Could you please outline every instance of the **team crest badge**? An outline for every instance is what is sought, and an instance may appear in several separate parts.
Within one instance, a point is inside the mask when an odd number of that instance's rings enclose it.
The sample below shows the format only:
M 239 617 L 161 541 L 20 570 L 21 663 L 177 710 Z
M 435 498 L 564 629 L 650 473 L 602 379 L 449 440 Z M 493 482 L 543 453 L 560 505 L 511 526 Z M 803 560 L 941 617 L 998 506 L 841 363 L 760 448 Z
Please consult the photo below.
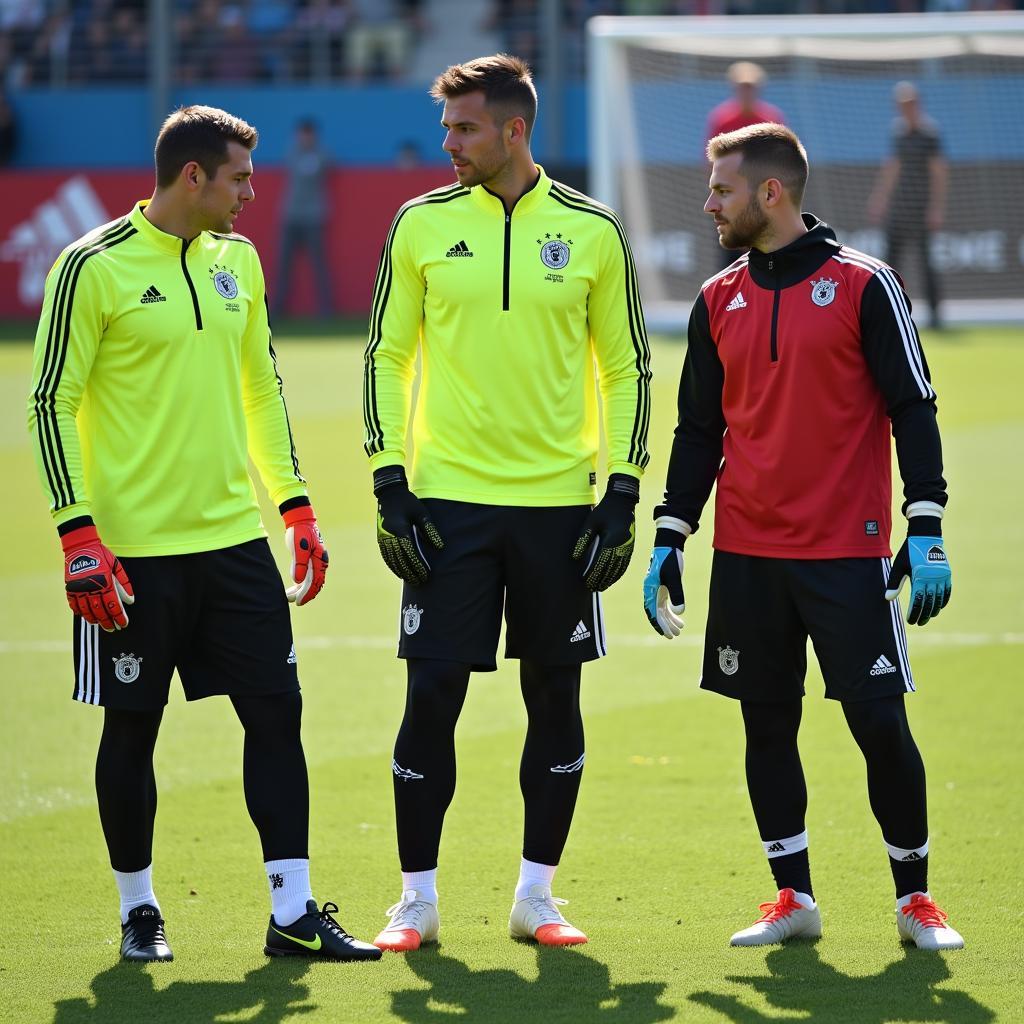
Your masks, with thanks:
M 569 245 L 558 236 L 552 240 L 548 234 L 545 239 L 537 239 L 541 246 L 540 251 L 540 257 L 544 265 L 552 270 L 561 270 L 568 264 L 570 257 Z
M 238 287 L 236 279 L 233 272 L 216 265 L 211 269 L 214 271 L 212 279 L 215 288 L 219 295 L 226 299 L 230 300 L 235 299 L 238 295 Z
M 832 303 L 835 297 L 837 282 L 829 278 L 822 278 L 820 279 L 811 281 L 812 292 L 811 297 L 814 304 L 820 307 L 826 306 Z
M 735 674 L 738 670 L 738 666 L 739 651 L 727 646 L 718 648 L 719 656 L 719 667 L 723 674 L 731 676 Z
M 402 617 L 403 629 L 406 635 L 412 635 L 417 632 L 420 626 L 423 610 L 419 609 L 415 604 L 404 607 Z
M 125 684 L 133 683 L 140 676 L 142 658 L 136 658 L 133 653 L 126 654 L 122 652 L 119 658 L 113 659 L 115 676 L 118 680 Z

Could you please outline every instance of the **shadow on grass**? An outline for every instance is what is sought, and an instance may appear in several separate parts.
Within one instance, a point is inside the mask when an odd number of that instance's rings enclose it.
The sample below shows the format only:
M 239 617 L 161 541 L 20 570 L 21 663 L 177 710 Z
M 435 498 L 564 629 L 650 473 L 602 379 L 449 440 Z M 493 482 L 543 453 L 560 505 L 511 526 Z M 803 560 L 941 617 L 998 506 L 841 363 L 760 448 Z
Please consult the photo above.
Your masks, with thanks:
M 986 1024 L 996 1019 L 995 1013 L 964 992 L 936 987 L 951 977 L 949 966 L 941 955 L 905 948 L 903 959 L 894 961 L 878 974 L 860 977 L 846 975 L 821 960 L 814 945 L 800 942 L 771 951 L 764 959 L 770 975 L 728 976 L 724 979 L 734 984 L 746 985 L 761 995 L 773 1012 L 769 1015 L 749 1006 L 733 995 L 698 991 L 687 997 L 693 1002 L 716 1010 L 736 1024 L 759 1024 L 779 1021 L 778 1010 L 801 1014 L 800 1024 L 833 1024 L 837 1021 L 876 1024 L 897 1020 L 957 1024 Z
M 119 962 L 96 976 L 91 984 L 92 1000 L 81 998 L 60 1001 L 55 1004 L 54 1024 L 127 1024 L 132 1021 L 160 1024 L 209 1024 L 230 1014 L 243 1014 L 247 1024 L 278 1024 L 290 1017 L 315 1012 L 318 1007 L 306 1001 L 310 990 L 299 981 L 311 963 L 307 959 L 291 958 L 271 961 L 247 973 L 242 981 L 230 982 L 196 982 L 174 981 L 164 987 L 157 987 L 154 982 L 163 967 L 157 964 L 149 967 Z
M 444 955 L 439 947 L 431 947 L 406 958 L 409 968 L 431 986 L 427 989 L 407 989 L 392 993 L 392 1012 L 409 1024 L 457 1020 L 461 1022 L 506 1024 L 510 1021 L 533 1022 L 569 1021 L 578 1024 L 594 1021 L 628 1024 L 652 1024 L 672 1018 L 676 1011 L 658 1001 L 667 986 L 662 981 L 612 985 L 608 967 L 576 949 L 536 947 L 538 978 L 530 980 L 509 969 L 473 970 L 456 958 Z

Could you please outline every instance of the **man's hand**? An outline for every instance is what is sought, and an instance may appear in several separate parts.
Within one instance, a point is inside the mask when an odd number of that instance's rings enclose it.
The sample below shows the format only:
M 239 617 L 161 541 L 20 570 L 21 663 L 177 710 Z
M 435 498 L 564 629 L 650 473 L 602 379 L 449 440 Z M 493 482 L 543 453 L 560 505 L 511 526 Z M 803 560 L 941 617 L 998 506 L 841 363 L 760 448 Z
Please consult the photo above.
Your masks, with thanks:
M 65 586 L 68 603 L 72 611 L 91 624 L 96 624 L 108 632 L 123 629 L 129 624 L 124 606 L 135 603 L 132 586 L 120 561 L 101 543 L 95 526 L 91 524 L 68 532 L 61 537 L 65 560 Z
M 593 591 L 603 591 L 620 579 L 628 567 L 633 550 L 635 537 L 634 510 L 639 497 L 639 481 L 630 475 L 614 473 L 609 476 L 605 495 L 584 520 L 583 530 L 574 547 L 572 558 L 578 561 L 587 556 L 583 569 L 583 577 L 586 587 Z
M 908 521 L 908 535 L 893 561 L 886 586 L 885 599 L 895 601 L 909 578 L 911 587 L 906 621 L 911 624 L 924 625 L 945 607 L 951 597 L 951 571 L 945 554 L 941 532 L 941 520 L 938 516 L 912 515 Z
M 444 547 L 443 539 L 431 519 L 427 507 L 409 489 L 404 469 L 398 466 L 389 466 L 374 472 L 374 492 L 378 500 L 377 539 L 383 561 L 394 574 L 407 583 L 417 586 L 427 582 L 431 568 L 423 544 L 424 538 L 437 551 Z
M 295 584 L 286 590 L 287 599 L 298 607 L 312 601 L 324 586 L 329 560 L 328 552 L 324 546 L 312 506 L 306 504 L 281 512 L 286 529 L 285 538 L 291 560 L 291 578 Z
M 685 603 L 682 579 L 684 561 L 683 547 L 691 529 L 687 523 L 674 517 L 663 516 L 656 519 L 656 535 L 649 568 L 643 584 L 644 608 L 649 622 L 656 631 L 670 640 L 680 633 L 684 624 L 680 614 L 685 610 Z

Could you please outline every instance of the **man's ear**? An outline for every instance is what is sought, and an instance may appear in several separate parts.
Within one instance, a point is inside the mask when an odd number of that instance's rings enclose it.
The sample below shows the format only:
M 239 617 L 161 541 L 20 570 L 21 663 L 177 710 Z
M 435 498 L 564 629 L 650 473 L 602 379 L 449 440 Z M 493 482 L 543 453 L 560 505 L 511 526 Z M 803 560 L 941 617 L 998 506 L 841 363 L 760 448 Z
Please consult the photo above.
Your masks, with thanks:
M 183 165 L 179 177 L 189 191 L 193 191 L 201 188 L 206 181 L 206 175 L 201 165 L 196 161 L 190 161 Z
M 767 207 L 772 207 L 778 204 L 785 194 L 785 190 L 780 180 L 776 178 L 769 178 L 764 181 L 760 187 Z

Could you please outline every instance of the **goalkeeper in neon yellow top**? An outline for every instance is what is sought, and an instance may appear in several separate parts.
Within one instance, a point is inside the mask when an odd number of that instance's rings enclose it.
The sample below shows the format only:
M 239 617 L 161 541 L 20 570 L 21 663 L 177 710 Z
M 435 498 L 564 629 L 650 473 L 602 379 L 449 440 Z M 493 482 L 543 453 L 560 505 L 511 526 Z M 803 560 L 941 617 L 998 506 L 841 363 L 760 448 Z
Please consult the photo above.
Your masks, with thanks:
M 271 955 L 318 953 L 338 959 L 375 959 L 380 950 L 349 937 L 311 897 L 308 860 L 308 784 L 300 734 L 301 701 L 288 604 L 312 601 L 323 586 L 328 560 L 297 460 L 269 331 L 263 273 L 252 243 L 232 232 L 235 219 L 254 194 L 250 180 L 256 129 L 220 109 L 198 106 L 179 109 L 166 120 L 156 141 L 156 193 L 126 215 L 85 235 L 62 253 L 48 276 L 36 342 L 28 422 L 39 471 L 65 554 L 65 588 L 74 616 L 75 699 L 105 708 L 95 774 L 100 816 L 121 901 L 122 958 L 142 961 L 172 959 L 152 881 L 152 841 L 156 799 L 153 752 L 172 673 L 177 670 L 188 699 L 228 694 L 245 729 L 245 801 L 261 839 L 273 912 L 264 950 Z M 271 555 L 246 464 L 250 455 L 282 517 L 292 561 L 292 584 L 286 593 Z
M 587 936 L 564 921 L 550 887 L 568 835 L 585 757 L 579 702 L 581 664 L 606 653 L 600 593 L 623 575 L 632 552 L 639 479 L 648 461 L 649 353 L 633 262 L 623 229 L 612 210 L 549 178 L 531 157 L 529 140 L 538 100 L 527 66 L 515 57 L 498 55 L 451 67 L 435 81 L 431 95 L 444 104 L 442 124 L 458 183 L 412 200 L 400 209 L 386 238 L 376 280 L 363 379 L 366 444 L 379 505 L 378 540 L 385 563 L 404 581 L 399 654 L 408 661 L 407 707 L 394 750 L 393 774 L 403 894 L 376 943 L 385 949 L 410 950 L 437 937 L 437 857 L 443 819 L 455 788 L 454 731 L 472 672 L 493 670 L 503 611 L 507 657 L 517 658 L 529 721 L 520 774 L 525 806 L 523 859 L 510 922 L 511 933 L 547 944 L 585 943 Z M 594 507 L 601 408 L 608 456 L 606 493 Z M 417 357 L 423 359 L 409 454 L 405 449 Z

